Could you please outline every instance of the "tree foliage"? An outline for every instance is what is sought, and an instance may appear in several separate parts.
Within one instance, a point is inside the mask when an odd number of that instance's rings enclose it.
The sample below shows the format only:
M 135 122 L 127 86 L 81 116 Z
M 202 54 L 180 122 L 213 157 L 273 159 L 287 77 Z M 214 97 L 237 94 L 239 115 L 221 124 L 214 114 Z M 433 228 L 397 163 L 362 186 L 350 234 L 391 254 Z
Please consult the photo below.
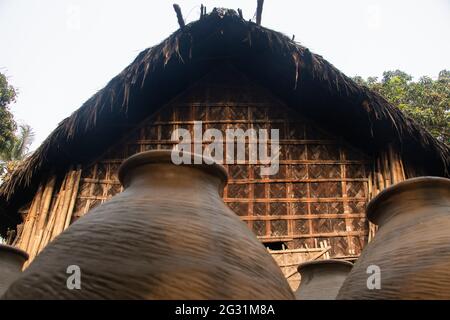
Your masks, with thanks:
M 354 77 L 355 81 L 368 87 L 384 96 L 391 103 L 396 106 L 406 114 L 414 119 L 431 133 L 433 136 L 449 145 L 450 143 L 450 70 L 442 70 L 439 74 L 436 80 L 426 76 L 422 77 L 414 82 L 412 77 L 403 71 L 397 70 L 384 72 L 381 80 L 375 77 L 370 77 L 366 79 L 359 77 Z
M 33 140 L 34 134 L 30 126 L 24 124 L 19 126 L 19 127 L 16 133 L 17 125 L 9 108 L 9 105 L 15 101 L 17 91 L 7 82 L 6 76 L 0 73 L 0 182 L 2 181 L 6 174 L 10 173 L 24 158 L 28 154 L 28 150 Z
M 4 149 L 9 141 L 14 138 L 14 133 L 16 129 L 16 124 L 14 120 L 13 116 L 9 108 L 10 103 L 15 101 L 16 94 L 16 90 L 9 84 L 5 75 L 0 72 L 0 151 Z
M 12 172 L 17 165 L 28 155 L 29 148 L 33 141 L 34 137 L 34 133 L 31 127 L 25 124 L 21 124 L 17 133 L 13 137 L 13 138 L 7 141 L 3 150 L 0 150 L 0 181 L 7 174 Z

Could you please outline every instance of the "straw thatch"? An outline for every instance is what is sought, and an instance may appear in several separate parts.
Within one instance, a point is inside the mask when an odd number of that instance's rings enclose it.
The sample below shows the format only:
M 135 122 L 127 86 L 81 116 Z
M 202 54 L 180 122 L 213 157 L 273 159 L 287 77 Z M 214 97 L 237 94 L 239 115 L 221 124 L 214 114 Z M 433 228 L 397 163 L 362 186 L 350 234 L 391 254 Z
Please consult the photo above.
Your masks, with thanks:
M 320 56 L 279 33 L 242 19 L 235 11 L 226 9 L 214 9 L 210 14 L 202 15 L 200 20 L 186 25 L 174 33 L 160 44 L 145 50 L 127 67 L 69 117 L 63 120 L 42 144 L 0 187 L 0 223 L 14 225 L 19 218 L 14 214 L 18 208 L 31 198 L 39 182 L 47 176 L 50 171 L 63 172 L 71 164 L 83 164 L 91 161 L 144 118 L 153 113 L 165 103 L 215 66 L 223 61 L 231 63 L 270 90 L 304 115 L 318 122 L 330 131 L 334 132 L 369 154 L 375 155 L 389 143 L 395 143 L 408 167 L 416 168 L 418 174 L 448 176 L 450 165 L 450 148 L 433 138 L 428 132 L 379 95 L 357 84 Z

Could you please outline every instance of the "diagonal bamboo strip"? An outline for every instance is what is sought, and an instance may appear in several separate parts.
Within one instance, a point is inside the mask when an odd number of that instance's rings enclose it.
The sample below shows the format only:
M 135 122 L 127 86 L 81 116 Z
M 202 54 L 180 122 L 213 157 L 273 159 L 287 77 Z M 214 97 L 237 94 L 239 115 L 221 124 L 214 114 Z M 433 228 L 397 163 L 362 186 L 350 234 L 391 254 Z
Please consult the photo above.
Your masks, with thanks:
M 53 175 L 46 183 L 43 195 L 43 200 L 41 203 L 41 207 L 38 220 L 36 223 L 36 227 L 31 243 L 30 243 L 28 252 L 31 259 L 37 255 L 43 232 L 48 215 L 50 205 L 53 193 L 56 178 Z
M 74 174 L 73 186 L 72 186 L 70 203 L 67 211 L 66 218 L 63 230 L 67 229 L 71 222 L 73 211 L 78 193 L 79 186 L 81 178 L 81 174 L 82 170 L 81 171 L 81 166 L 78 166 L 77 169 Z
M 41 191 L 38 198 L 35 209 L 33 219 L 33 223 L 30 234 L 29 235 L 26 247 L 26 252 L 30 252 L 32 250 L 33 242 L 36 231 L 41 210 L 42 201 L 45 194 L 45 184 L 41 184 Z
M 58 197 L 60 198 L 59 204 L 58 208 L 56 212 L 56 218 L 51 235 L 49 241 L 52 241 L 55 237 L 59 235 L 63 228 L 65 221 L 65 214 L 67 210 L 68 205 L 68 201 L 70 201 L 70 195 L 68 195 L 68 189 L 70 189 L 70 185 L 73 179 L 73 171 L 69 170 L 64 179 L 64 181 L 61 187 L 60 193 Z
M 46 227 L 44 231 L 42 240 L 39 247 L 39 252 L 48 244 L 53 228 L 57 215 L 57 208 L 59 207 L 60 197 L 57 196 L 51 211 L 50 217 Z
M 56 176 L 51 176 L 51 177 L 46 184 L 45 190 L 44 193 L 44 200 L 42 204 L 41 213 L 39 219 L 38 226 L 38 230 L 40 230 L 44 228 L 45 224 L 47 221 L 48 214 L 54 190 L 56 180 Z
M 384 179 L 383 174 L 380 157 L 376 161 L 376 167 L 377 183 L 377 187 L 379 191 L 383 190 L 385 187 Z
M 391 143 L 388 147 L 386 152 L 381 153 L 379 157 L 375 161 L 375 163 L 368 181 L 372 181 L 370 196 L 369 201 L 380 192 L 392 184 L 395 184 L 405 180 L 407 176 L 405 172 L 404 164 L 401 156 Z M 373 238 L 377 230 L 377 226 L 369 222 L 369 243 Z
M 36 194 L 33 200 L 26 218 L 23 229 L 21 238 L 18 243 L 18 247 L 23 250 L 27 251 L 28 246 L 36 218 L 36 215 L 40 201 L 42 190 L 42 185 L 40 185 Z
M 37 248 L 36 254 L 43 250 L 43 249 L 48 243 L 52 234 L 56 219 L 58 216 L 58 209 L 60 208 L 61 196 L 63 195 L 63 191 L 65 187 L 66 179 L 61 182 L 61 185 L 58 193 L 53 195 L 54 200 L 52 203 L 50 213 L 48 217 L 47 222 L 42 232 L 42 236 L 38 245 L 38 250 Z M 30 257 L 28 263 L 31 262 L 34 257 Z
M 386 188 L 390 186 L 392 183 L 392 179 L 390 174 L 389 165 L 388 155 L 387 152 L 383 152 L 382 155 L 382 166 L 385 183 Z
M 72 196 L 73 183 L 74 179 L 74 171 L 71 171 L 68 175 L 68 180 L 66 185 L 66 189 L 64 190 L 63 205 L 61 210 L 59 213 L 60 218 L 57 225 L 55 225 L 54 233 L 54 237 L 60 234 L 64 229 L 65 224 L 67 216 L 67 212 L 69 207 Z

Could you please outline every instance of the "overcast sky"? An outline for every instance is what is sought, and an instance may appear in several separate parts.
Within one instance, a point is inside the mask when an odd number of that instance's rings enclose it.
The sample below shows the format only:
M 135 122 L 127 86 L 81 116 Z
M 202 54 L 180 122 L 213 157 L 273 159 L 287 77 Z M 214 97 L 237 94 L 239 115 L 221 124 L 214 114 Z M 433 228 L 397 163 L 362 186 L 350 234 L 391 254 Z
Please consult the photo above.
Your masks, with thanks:
M 176 2 L 181 6 L 185 19 L 189 22 L 198 19 L 202 2 L 209 12 L 213 7 L 242 8 L 245 19 L 254 17 L 256 0 L 237 1 L 233 0 L 177 0 L 173 1 L 153 0 L 0 0 L 0 70 L 19 91 L 18 102 L 11 107 L 17 119 L 32 126 L 37 136 L 33 148 L 37 147 L 62 119 L 68 116 L 86 100 L 131 62 L 140 51 L 161 41 L 178 28 L 171 3 Z M 347 75 L 380 76 L 384 70 L 400 69 L 416 77 L 427 75 L 435 78 L 441 69 L 450 69 L 450 0 L 338 0 L 301 0 L 295 1 L 265 0 L 262 25 L 291 36 L 295 33 L 295 39 L 312 51 L 321 55 Z

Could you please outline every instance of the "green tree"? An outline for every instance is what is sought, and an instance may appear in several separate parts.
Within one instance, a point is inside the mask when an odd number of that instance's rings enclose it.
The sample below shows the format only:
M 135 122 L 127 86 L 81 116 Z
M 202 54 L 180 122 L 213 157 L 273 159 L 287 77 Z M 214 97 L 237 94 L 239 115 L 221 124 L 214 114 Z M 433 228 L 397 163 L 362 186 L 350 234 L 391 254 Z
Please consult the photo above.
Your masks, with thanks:
M 9 104 L 15 101 L 16 94 L 16 90 L 9 84 L 5 75 L 0 72 L 0 151 L 4 150 L 8 141 L 14 138 L 14 133 L 16 129 L 16 124 L 14 120 L 13 116 L 9 109 Z
M 450 145 L 450 71 L 442 69 L 436 81 L 430 78 L 425 76 L 413 82 L 412 77 L 403 71 L 397 70 L 394 71 L 385 71 L 380 81 L 375 77 L 370 77 L 366 80 L 358 76 L 353 79 L 358 83 L 364 85 L 384 96 L 391 103 L 396 106 L 406 114 L 414 119 L 438 139 Z
M 19 127 L 18 133 L 13 136 L 13 138 L 8 141 L 2 151 L 0 151 L 0 179 L 9 173 L 13 171 L 16 166 L 28 155 L 29 148 L 33 141 L 34 137 L 34 133 L 32 129 L 29 125 L 22 124 Z
M 33 140 L 34 134 L 30 126 L 28 125 L 20 125 L 16 134 L 17 125 L 9 108 L 9 105 L 15 101 L 17 92 L 14 87 L 9 84 L 5 75 L 0 72 L 0 183 L 5 176 L 5 175 L 12 171 L 28 153 L 29 148 Z

